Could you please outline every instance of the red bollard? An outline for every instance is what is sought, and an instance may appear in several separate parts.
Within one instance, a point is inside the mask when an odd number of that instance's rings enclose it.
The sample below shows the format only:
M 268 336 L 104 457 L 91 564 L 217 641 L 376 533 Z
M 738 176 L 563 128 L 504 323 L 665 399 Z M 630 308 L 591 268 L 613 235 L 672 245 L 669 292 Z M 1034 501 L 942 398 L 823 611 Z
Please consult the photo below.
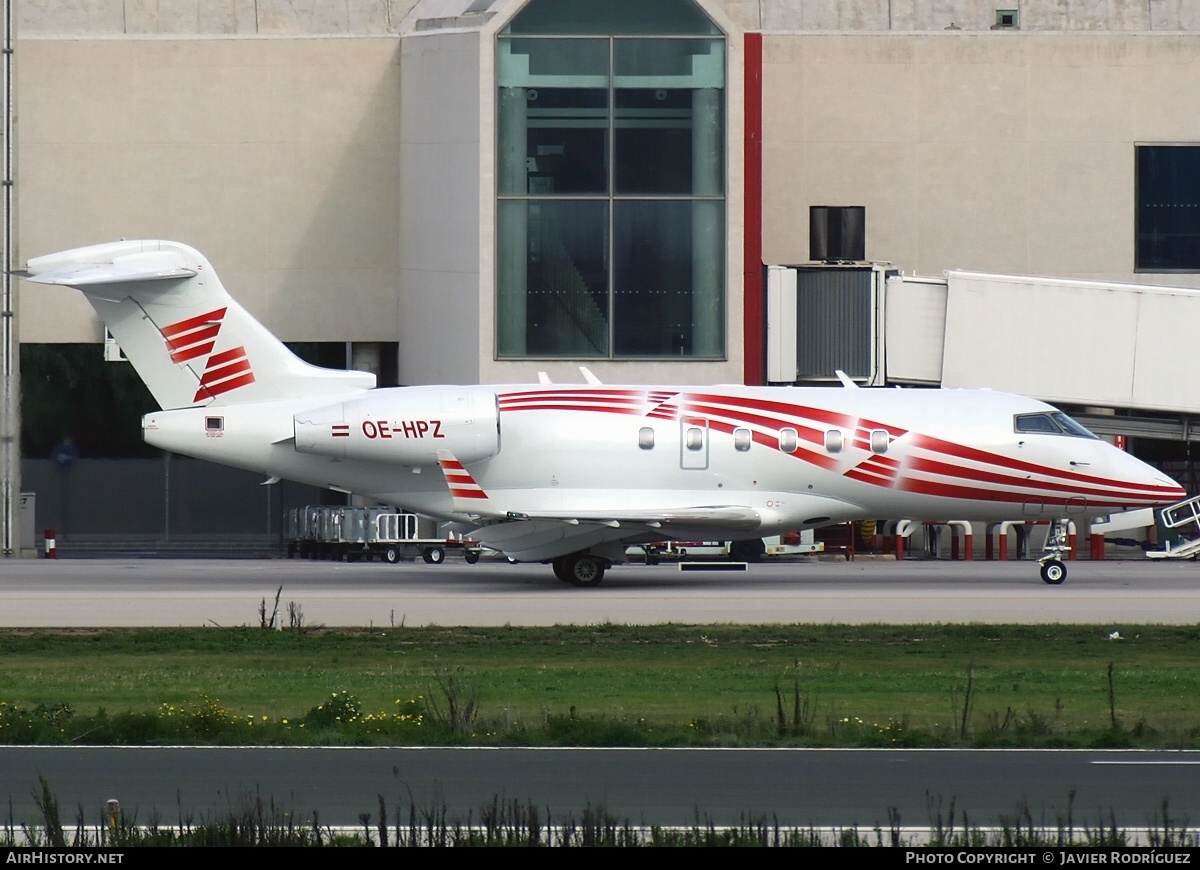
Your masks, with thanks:
M 56 559 L 56 538 L 55 529 L 44 529 L 45 547 L 45 559 Z

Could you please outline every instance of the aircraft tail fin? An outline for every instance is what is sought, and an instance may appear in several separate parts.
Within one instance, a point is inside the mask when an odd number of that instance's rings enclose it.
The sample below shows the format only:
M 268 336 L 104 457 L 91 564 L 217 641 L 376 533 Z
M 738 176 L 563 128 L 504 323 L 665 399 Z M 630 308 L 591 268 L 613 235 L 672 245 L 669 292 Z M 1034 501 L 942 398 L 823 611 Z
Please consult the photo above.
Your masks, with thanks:
M 85 294 L 163 410 L 200 405 L 218 406 L 366 390 L 376 386 L 373 374 L 322 369 L 303 362 L 228 295 L 206 258 L 191 247 L 171 241 L 144 240 L 107 243 L 30 259 L 23 277 L 36 283 L 72 286 Z

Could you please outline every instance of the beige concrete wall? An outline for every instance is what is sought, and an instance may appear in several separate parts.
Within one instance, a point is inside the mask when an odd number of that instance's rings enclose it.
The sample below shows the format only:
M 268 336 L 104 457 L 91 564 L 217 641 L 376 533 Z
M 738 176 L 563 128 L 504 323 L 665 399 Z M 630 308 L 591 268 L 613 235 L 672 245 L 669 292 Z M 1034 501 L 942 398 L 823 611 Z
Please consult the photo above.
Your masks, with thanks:
M 395 32 L 417 0 L 211 0 L 21 0 L 17 5 L 18 31 L 25 36 L 43 36 L 196 35 L 383 35 Z
M 197 247 L 209 257 L 230 292 L 284 340 L 395 341 L 398 315 L 397 274 L 399 97 L 399 41 L 395 37 L 305 39 L 24 39 L 19 42 L 18 192 L 20 213 L 19 244 L 24 258 L 118 238 L 174 238 Z M 95 341 L 101 333 L 88 305 L 73 291 L 25 284 L 21 291 L 22 341 Z
M 463 15 L 475 0 L 205 0 L 22 0 L 17 4 L 18 28 L 25 35 L 80 36 L 146 34 L 371 35 L 411 31 L 420 19 L 448 19 Z M 1018 9 L 1021 30 L 1138 31 L 1200 31 L 1200 5 L 1194 0 L 704 0 L 704 8 L 722 15 L 738 29 L 771 32 L 822 31 L 934 31 L 951 27 L 966 30 L 988 30 L 996 23 L 996 9 Z M 505 12 L 512 4 L 506 0 L 496 0 L 489 11 Z
M 405 380 L 524 380 L 531 366 L 493 360 L 491 190 L 492 92 L 490 54 L 475 34 L 446 23 L 446 33 L 395 38 L 459 19 L 471 0 L 216 0 L 28 0 L 20 5 L 18 192 L 21 212 L 20 249 L 24 257 L 121 237 L 172 236 L 205 250 L 231 290 L 286 340 L 402 341 Z M 1200 141 L 1180 100 L 1200 86 L 1200 45 L 1195 35 L 1149 32 L 1200 28 L 1196 0 L 1039 0 L 1020 3 L 1022 31 L 988 32 L 997 4 L 975 0 L 705 0 L 730 30 L 730 253 L 728 363 L 603 363 L 596 370 L 611 380 L 740 380 L 740 28 L 765 29 L 765 260 L 780 264 L 808 259 L 808 205 L 866 205 L 868 256 L 934 275 L 950 268 L 1133 281 L 1133 143 Z M 22 294 L 22 338 L 27 341 L 96 341 L 100 327 L 73 291 L 25 287 Z M 415 57 L 436 43 L 456 48 L 416 64 L 401 103 L 401 41 Z M 1153 276 L 1148 281 L 1194 285 L 1196 276 Z M 943 31 L 945 16 L 964 30 Z
M 764 65 L 764 260 L 774 264 L 808 260 L 808 205 L 865 205 L 867 220 L 866 256 L 927 275 L 955 269 L 1200 286 L 1200 275 L 1134 275 L 1134 143 L 1200 142 L 1192 112 L 1183 110 L 1182 95 L 1200 92 L 1200 39 L 1189 34 L 993 33 L 768 35 Z
M 403 39 L 402 139 L 400 148 L 401 214 L 399 237 L 399 377 L 405 384 L 472 383 L 480 381 L 480 334 L 491 331 L 491 323 L 480 323 L 480 232 L 484 214 L 489 220 L 494 207 L 482 200 L 480 175 L 486 149 L 480 126 L 480 35 L 476 32 L 452 32 L 418 36 Z
M 1024 31 L 1200 31 L 1200 5 L 1191 0 L 1016 0 L 722 0 L 730 16 L 744 29 L 772 32 L 825 31 L 939 31 L 950 28 L 971 31 L 989 30 L 997 24 L 996 10 L 1018 10 L 1018 27 Z

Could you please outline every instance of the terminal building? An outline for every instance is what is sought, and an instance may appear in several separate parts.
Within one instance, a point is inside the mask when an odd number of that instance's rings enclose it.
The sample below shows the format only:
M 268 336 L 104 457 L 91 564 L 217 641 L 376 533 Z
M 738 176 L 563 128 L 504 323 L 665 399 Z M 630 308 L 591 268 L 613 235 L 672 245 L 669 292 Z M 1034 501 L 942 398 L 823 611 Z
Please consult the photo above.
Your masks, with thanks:
M 1183 363 L 1200 289 L 1200 125 L 1186 100 L 1200 89 L 1200 7 L 1189 0 L 949 0 L 935 4 L 889 0 L 360 0 L 342 3 L 229 0 L 82 0 L 68 5 L 16 3 L 17 259 L 120 238 L 176 238 L 205 252 L 231 293 L 270 329 L 321 363 L 374 370 L 383 384 L 496 383 L 580 379 L 579 364 L 609 383 L 836 382 L 835 368 L 866 384 L 983 386 L 1024 392 L 1063 404 L 1105 433 L 1141 437 L 1136 448 L 1187 471 L 1199 391 Z M 39 527 L 59 523 L 70 537 L 162 536 L 164 495 L 137 520 L 127 484 L 78 483 L 87 462 L 142 462 L 150 489 L 171 463 L 98 439 L 110 421 L 73 422 L 39 401 L 28 370 L 51 374 L 66 347 L 102 366 L 103 328 L 78 292 L 28 284 L 19 290 L 18 328 L 26 370 L 25 488 L 38 491 Z M 268 535 L 278 496 L 256 496 L 239 526 Z M 1004 303 L 1000 281 L 954 280 L 958 273 L 1045 278 Z M 993 307 L 963 307 L 955 289 L 984 283 Z M 217 534 L 198 519 L 176 516 L 175 534 Z M 65 469 L 46 456 L 65 443 L 80 456 Z M 1141 385 L 1123 367 L 1142 366 Z

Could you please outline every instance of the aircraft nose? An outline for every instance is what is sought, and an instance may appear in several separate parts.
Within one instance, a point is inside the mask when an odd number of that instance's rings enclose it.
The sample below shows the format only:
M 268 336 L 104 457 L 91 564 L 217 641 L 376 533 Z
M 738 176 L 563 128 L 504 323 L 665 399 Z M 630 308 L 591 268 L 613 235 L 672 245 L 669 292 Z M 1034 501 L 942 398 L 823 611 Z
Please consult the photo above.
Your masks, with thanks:
M 1187 498 L 1189 494 L 1179 485 L 1168 478 L 1161 478 L 1165 485 L 1171 488 L 1171 493 L 1167 496 L 1170 502 L 1176 502 Z
M 1137 464 L 1130 477 L 1152 502 L 1156 506 L 1168 505 L 1186 499 L 1188 495 L 1184 488 L 1164 472 L 1126 454 L 1125 458 Z

